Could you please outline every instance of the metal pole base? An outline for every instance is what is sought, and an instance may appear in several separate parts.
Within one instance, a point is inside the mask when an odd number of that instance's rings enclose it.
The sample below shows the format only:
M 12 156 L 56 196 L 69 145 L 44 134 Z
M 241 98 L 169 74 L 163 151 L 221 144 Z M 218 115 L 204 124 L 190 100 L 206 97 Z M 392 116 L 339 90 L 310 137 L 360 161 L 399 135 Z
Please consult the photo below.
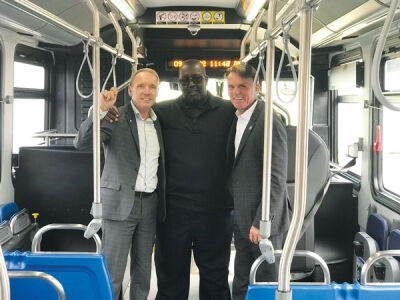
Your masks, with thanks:
M 280 290 L 276 289 L 275 298 L 275 300 L 292 300 L 292 292 L 291 288 L 288 292 L 282 291 L 278 291 Z

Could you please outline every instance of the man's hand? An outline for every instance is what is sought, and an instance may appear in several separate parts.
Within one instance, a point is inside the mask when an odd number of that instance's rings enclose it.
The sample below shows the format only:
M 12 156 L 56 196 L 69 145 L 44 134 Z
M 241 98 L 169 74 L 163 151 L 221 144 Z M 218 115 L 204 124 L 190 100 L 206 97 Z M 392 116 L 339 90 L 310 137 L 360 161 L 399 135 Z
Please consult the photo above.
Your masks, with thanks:
M 118 93 L 118 89 L 114 87 L 112 87 L 109 91 L 107 90 L 100 94 L 100 108 L 103 112 L 107 111 L 112 107 L 113 107 L 116 101 Z
M 118 108 L 116 106 L 112 106 L 108 111 L 107 115 L 103 118 L 110 123 L 117 122 L 118 120 L 119 114 Z
M 250 241 L 256 244 L 258 244 L 261 239 L 259 229 L 255 228 L 257 227 L 251 226 L 249 234 L 249 237 Z

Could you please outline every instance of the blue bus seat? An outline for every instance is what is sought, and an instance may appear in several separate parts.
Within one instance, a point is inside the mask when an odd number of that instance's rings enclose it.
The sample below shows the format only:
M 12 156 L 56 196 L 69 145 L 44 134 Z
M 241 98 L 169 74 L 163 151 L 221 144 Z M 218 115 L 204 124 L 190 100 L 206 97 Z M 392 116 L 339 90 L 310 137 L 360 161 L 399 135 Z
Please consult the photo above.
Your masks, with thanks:
M 360 285 L 359 283 L 351 284 L 346 283 L 338 284 L 333 282 L 329 285 L 291 285 L 292 293 L 292 299 L 295 300 L 345 300 L 349 299 L 356 300 L 374 300 L 378 299 L 393 300 L 398 300 L 400 293 L 400 285 L 386 286 L 387 285 L 373 286 L 370 285 L 366 286 Z M 275 299 L 275 292 L 278 285 L 249 285 L 246 300 L 259 300 L 268 299 L 272 300 Z
M 353 277 L 354 281 L 359 281 L 361 268 L 367 259 L 379 251 L 386 250 L 387 245 L 388 233 L 389 232 L 387 223 L 385 219 L 377 213 L 373 213 L 368 218 L 366 232 L 360 232 L 356 233 L 353 243 L 355 255 L 354 272 Z M 383 269 L 384 271 L 384 266 L 382 262 L 377 262 L 375 267 L 370 269 L 370 273 L 369 277 L 371 282 L 384 280 Z
M 71 300 L 114 300 L 111 281 L 103 254 L 81 253 L 51 253 L 11 252 L 5 251 L 4 255 L 8 271 L 24 271 L 24 270 L 45 272 L 55 277 L 62 285 L 65 291 L 66 299 Z M 15 278 L 10 278 L 11 300 L 33 299 L 50 300 L 57 299 L 57 294 L 53 287 L 46 282 L 39 279 Z
M 391 231 L 388 237 L 388 243 L 387 250 L 389 250 L 400 249 L 400 229 L 395 229 Z M 400 257 L 396 257 L 398 261 L 399 260 L 400 262 Z
M 0 206 L 0 223 L 4 221 L 9 221 L 12 216 L 13 215 L 19 211 L 17 204 L 13 202 L 8 202 L 10 203 L 6 203 Z
M 389 231 L 388 226 L 386 221 L 383 217 L 378 214 L 374 213 L 375 214 L 371 214 L 368 218 L 366 231 L 377 243 L 380 251 L 381 250 L 385 250 L 386 248 L 387 239 Z

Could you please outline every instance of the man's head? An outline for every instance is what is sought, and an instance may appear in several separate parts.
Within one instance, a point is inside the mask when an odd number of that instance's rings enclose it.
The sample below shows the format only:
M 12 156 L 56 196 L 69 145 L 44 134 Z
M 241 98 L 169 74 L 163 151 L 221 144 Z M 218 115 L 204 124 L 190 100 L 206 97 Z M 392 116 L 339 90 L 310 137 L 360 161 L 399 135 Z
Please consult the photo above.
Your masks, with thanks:
M 256 70 L 252 66 L 248 64 L 241 64 L 229 68 L 225 74 L 225 78 L 227 79 L 228 89 L 228 94 L 231 102 L 238 112 L 240 114 L 244 113 L 248 108 L 250 108 L 255 101 L 255 97 L 253 93 L 253 82 L 256 74 Z M 258 82 L 256 85 L 256 95 L 260 90 L 260 86 Z
M 179 82 L 183 95 L 187 101 L 191 103 L 195 103 L 205 98 L 207 93 L 207 77 L 203 66 L 199 60 L 193 59 L 189 59 L 184 62 L 182 66 L 179 70 Z
M 158 94 L 159 78 L 158 74 L 153 70 L 148 68 L 144 68 L 139 70 L 132 76 L 130 85 L 128 91 L 133 103 L 140 112 L 145 111 L 149 111 L 151 107 L 155 102 L 156 98 Z

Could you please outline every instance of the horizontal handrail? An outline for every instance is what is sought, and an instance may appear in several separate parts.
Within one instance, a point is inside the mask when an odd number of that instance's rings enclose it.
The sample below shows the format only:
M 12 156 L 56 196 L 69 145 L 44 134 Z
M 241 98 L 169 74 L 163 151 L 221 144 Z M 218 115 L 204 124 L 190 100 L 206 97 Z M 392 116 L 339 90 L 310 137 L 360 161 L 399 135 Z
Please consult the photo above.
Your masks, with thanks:
M 324 275 L 324 282 L 318 283 L 311 283 L 314 284 L 320 284 L 329 285 L 331 281 L 330 274 L 328 266 L 321 256 L 313 252 L 304 250 L 297 250 L 294 252 L 294 256 L 306 257 L 314 259 L 320 265 Z M 256 279 L 256 273 L 258 268 L 265 259 L 263 255 L 261 255 L 253 264 L 251 268 L 249 279 L 250 284 L 257 284 Z M 277 258 L 281 256 L 283 251 L 281 250 L 276 250 L 275 249 L 274 254 Z M 277 282 L 270 282 L 266 284 L 277 284 Z
M 80 224 L 50 224 L 43 227 L 39 230 L 36 233 L 33 239 L 32 244 L 32 253 L 36 253 L 40 252 L 40 244 L 42 237 L 43 234 L 51 230 L 80 230 L 85 231 L 87 228 L 87 226 Z M 96 244 L 96 254 L 101 254 L 102 247 L 101 246 L 101 241 L 98 235 L 94 233 L 93 238 Z
M 66 300 L 65 292 L 62 285 L 61 284 L 57 279 L 47 273 L 35 271 L 8 271 L 8 276 L 11 278 L 36 278 L 41 279 L 47 282 L 54 287 L 58 295 L 59 300 Z M 36 296 L 40 298 L 38 294 Z
M 371 283 L 367 282 L 367 278 L 368 272 L 371 267 L 377 261 L 385 257 L 390 257 L 399 256 L 400 258 L 400 249 L 396 249 L 398 250 L 390 250 L 380 251 L 371 256 L 365 263 L 362 268 L 361 270 L 360 283 L 363 285 L 372 285 L 383 284 L 381 283 L 376 283 L 378 282 Z M 400 285 L 400 282 L 396 282 L 390 283 L 385 282 L 384 284 L 389 285 L 387 284 L 396 285 Z

